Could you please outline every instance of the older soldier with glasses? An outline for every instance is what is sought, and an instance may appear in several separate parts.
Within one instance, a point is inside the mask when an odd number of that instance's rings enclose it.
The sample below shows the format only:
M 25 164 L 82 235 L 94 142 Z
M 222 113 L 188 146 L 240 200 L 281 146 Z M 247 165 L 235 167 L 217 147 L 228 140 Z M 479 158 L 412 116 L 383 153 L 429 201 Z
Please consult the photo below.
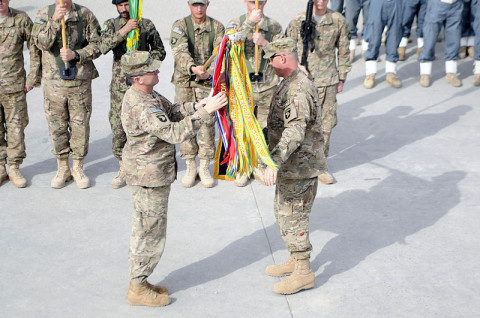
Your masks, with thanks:
M 168 202 L 170 187 L 176 178 L 175 144 L 193 137 L 204 123 L 212 118 L 213 113 L 227 104 L 227 99 L 224 93 L 211 96 L 197 103 L 171 104 L 168 100 L 152 89 L 159 81 L 158 75 L 161 62 L 152 58 L 148 52 L 134 51 L 122 55 L 122 65 L 132 85 L 125 94 L 121 113 L 122 124 L 127 136 L 127 140 L 122 155 L 126 177 L 126 181 L 129 186 L 134 208 L 129 256 L 130 266 L 130 281 L 127 293 L 127 300 L 130 305 L 159 306 L 169 305 L 170 300 L 167 287 L 151 285 L 147 280 L 160 260 L 165 246 Z

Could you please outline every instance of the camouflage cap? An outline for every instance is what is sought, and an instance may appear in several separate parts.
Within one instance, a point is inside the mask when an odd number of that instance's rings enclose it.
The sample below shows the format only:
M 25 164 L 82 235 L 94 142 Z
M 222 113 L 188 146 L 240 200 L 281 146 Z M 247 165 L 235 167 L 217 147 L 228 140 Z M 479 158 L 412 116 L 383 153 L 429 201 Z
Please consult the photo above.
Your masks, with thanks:
M 192 5 L 198 3 L 205 4 L 209 3 L 209 0 L 189 0 L 189 3 Z
M 271 42 L 264 48 L 264 52 L 265 52 L 263 57 L 264 59 L 268 59 L 277 53 L 282 53 L 297 52 L 297 44 L 295 40 L 289 37 L 285 37 Z
M 126 74 L 132 74 L 144 72 L 150 72 L 155 71 L 159 69 L 161 65 L 160 61 L 152 58 L 149 52 L 145 51 L 139 51 L 135 50 L 127 53 L 122 56 L 121 63 L 124 70 Z

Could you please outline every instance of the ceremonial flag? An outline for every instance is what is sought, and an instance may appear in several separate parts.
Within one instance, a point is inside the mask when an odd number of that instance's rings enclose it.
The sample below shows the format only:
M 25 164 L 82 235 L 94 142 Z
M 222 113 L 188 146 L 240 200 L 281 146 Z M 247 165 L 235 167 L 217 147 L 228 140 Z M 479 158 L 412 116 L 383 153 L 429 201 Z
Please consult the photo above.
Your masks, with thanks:
M 139 21 L 143 20 L 142 19 L 142 6 L 143 0 L 129 0 L 129 14 L 131 19 L 136 19 Z M 139 39 L 140 35 L 139 27 L 138 29 L 133 30 L 128 33 L 127 40 L 127 52 L 134 50 L 138 48 Z
M 219 141 L 215 158 L 214 178 L 224 180 L 233 180 L 237 174 L 251 174 L 257 165 L 257 158 L 261 159 L 265 164 L 273 169 L 277 168 L 271 157 L 260 126 L 253 112 L 254 99 L 244 52 L 244 44 L 237 36 L 236 30 L 228 32 L 221 44 L 216 50 L 217 54 L 212 85 L 215 94 L 221 91 L 227 94 L 229 102 L 226 108 L 216 112 L 216 117 L 221 137 Z

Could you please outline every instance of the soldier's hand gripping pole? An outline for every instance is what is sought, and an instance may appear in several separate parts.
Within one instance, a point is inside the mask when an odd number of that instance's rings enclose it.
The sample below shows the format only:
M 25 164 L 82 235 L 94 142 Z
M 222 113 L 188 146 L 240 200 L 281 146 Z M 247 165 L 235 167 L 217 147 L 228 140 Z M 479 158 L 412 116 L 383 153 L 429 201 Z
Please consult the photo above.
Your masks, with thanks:
M 307 60 L 308 56 L 308 51 L 313 52 L 314 48 L 315 50 L 314 37 L 315 26 L 312 21 L 313 13 L 314 0 L 309 0 L 307 5 L 306 16 L 305 20 L 302 22 L 300 34 L 301 33 L 303 48 L 301 63 L 300 64 L 304 66 L 308 72 L 308 64 Z
M 69 62 L 64 62 L 65 67 L 63 68 L 59 68 L 59 74 L 62 79 L 67 80 L 71 80 L 75 79 L 76 67 L 70 67 Z M 63 49 L 67 49 L 67 45 L 66 28 L 65 19 L 63 16 L 61 19 L 62 39 L 62 47 Z M 64 0 L 60 0 L 58 5 L 62 5 L 64 4 Z

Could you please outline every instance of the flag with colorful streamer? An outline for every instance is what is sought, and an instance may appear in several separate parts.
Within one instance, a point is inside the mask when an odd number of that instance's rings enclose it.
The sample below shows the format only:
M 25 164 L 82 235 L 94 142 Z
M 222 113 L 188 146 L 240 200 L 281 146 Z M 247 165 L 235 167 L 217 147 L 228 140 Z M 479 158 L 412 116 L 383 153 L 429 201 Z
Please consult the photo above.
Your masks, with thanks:
M 142 6 L 143 0 L 129 0 L 129 14 L 131 19 L 136 19 L 139 21 L 143 20 L 142 19 Z M 138 45 L 140 36 L 140 32 L 139 28 L 136 28 L 136 29 L 129 32 L 127 36 L 127 52 L 133 51 L 138 49 Z
M 234 180 L 237 174 L 245 174 L 250 175 L 257 166 L 258 157 L 268 166 L 274 169 L 277 168 L 271 157 L 261 128 L 253 112 L 254 98 L 246 62 L 244 50 L 244 44 L 239 38 L 235 29 L 227 33 L 219 47 L 215 51 L 217 55 L 212 84 L 214 93 L 223 92 L 227 94 L 229 103 L 226 107 L 215 113 L 221 137 L 216 151 L 214 177 L 223 180 Z

